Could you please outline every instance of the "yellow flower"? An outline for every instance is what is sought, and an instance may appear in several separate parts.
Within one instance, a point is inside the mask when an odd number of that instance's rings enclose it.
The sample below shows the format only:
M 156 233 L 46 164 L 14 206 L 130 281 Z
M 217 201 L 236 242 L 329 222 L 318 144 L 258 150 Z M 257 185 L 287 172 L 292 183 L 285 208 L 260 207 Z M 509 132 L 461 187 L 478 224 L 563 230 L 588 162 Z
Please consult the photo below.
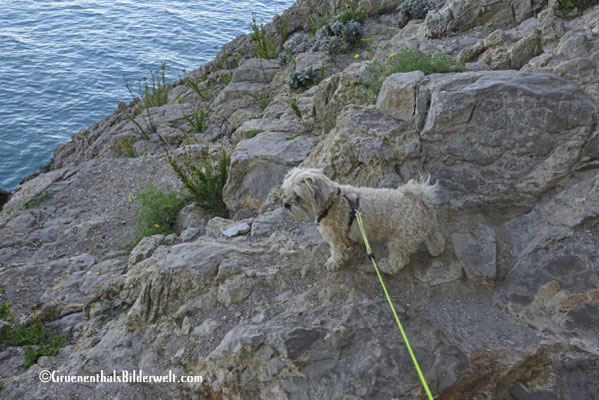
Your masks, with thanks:
M 363 108 L 364 106 L 364 104 L 361 104 L 360 107 Z
M 161 227 L 158 225 L 160 224 L 158 224 L 153 225 L 157 228 Z
M 100 275 L 100 272 L 96 272 L 96 275 Z
M 395 57 L 396 55 L 396 53 L 394 52 L 390 54 L 389 57 Z
M 359 57 L 359 54 L 357 54 L 353 57 L 356 59 L 360 58 Z
M 132 198 L 131 194 L 130 196 L 129 194 L 128 199 L 131 200 Z

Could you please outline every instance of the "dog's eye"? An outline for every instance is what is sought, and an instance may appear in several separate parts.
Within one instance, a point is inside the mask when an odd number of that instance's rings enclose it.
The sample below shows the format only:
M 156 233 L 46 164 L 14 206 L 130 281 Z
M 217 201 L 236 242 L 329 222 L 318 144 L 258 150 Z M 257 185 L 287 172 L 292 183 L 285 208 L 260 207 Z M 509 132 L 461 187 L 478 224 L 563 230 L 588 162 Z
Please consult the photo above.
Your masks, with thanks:
M 301 197 L 300 196 L 296 196 L 296 201 L 299 203 L 301 201 Z

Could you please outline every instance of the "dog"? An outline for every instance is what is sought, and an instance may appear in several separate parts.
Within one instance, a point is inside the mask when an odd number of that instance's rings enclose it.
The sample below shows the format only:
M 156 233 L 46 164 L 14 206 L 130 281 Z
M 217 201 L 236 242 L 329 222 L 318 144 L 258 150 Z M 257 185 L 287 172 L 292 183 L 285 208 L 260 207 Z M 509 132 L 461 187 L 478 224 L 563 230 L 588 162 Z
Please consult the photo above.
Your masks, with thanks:
M 443 253 L 445 246 L 445 240 L 438 227 L 435 209 L 437 185 L 430 185 L 430 176 L 424 180 L 411 180 L 395 189 L 359 187 L 338 184 L 327 177 L 321 169 L 301 168 L 293 168 L 286 175 L 281 186 L 283 205 L 294 217 L 305 220 L 316 219 L 319 231 L 330 246 L 331 253 L 325 265 L 328 270 L 336 271 L 350 258 L 352 244 L 363 241 L 354 211 L 359 208 L 362 218 L 365 232 L 369 241 L 387 241 L 389 253 L 388 259 L 380 261 L 382 271 L 390 274 L 398 272 L 408 264 L 410 256 L 424 240 L 429 253 L 434 257 Z

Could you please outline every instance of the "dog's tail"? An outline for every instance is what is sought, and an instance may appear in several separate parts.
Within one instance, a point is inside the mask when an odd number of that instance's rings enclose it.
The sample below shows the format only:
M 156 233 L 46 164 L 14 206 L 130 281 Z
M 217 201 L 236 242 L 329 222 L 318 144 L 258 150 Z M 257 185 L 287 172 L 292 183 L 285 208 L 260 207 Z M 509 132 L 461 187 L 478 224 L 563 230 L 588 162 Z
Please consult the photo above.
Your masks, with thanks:
M 411 179 L 405 184 L 397 188 L 405 194 L 410 194 L 421 198 L 427 208 L 435 208 L 439 204 L 438 195 L 438 181 L 434 184 L 430 184 L 431 177 L 429 173 L 427 176 L 421 176 L 417 179 Z

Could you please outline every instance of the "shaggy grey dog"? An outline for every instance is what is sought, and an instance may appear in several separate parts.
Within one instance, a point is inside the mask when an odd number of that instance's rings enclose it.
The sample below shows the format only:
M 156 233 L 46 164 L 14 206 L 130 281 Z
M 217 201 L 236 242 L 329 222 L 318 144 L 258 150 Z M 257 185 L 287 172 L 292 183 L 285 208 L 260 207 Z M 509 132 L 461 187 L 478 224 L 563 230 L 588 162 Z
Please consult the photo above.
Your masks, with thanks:
M 355 216 L 354 208 L 359 207 L 363 221 L 365 231 L 369 241 L 387 241 L 389 252 L 389 259 L 380 261 L 382 272 L 395 273 L 401 270 L 409 261 L 409 257 L 424 240 L 431 256 L 437 256 L 444 251 L 445 241 L 437 226 L 435 207 L 437 185 L 429 185 L 429 179 L 422 181 L 411 180 L 396 189 L 379 189 L 338 184 L 330 179 L 319 169 L 294 168 L 285 176 L 282 187 L 284 206 L 297 218 L 308 220 L 316 217 L 318 229 L 330 246 L 331 254 L 325 265 L 328 270 L 338 270 L 348 258 L 352 244 L 363 241 Z

